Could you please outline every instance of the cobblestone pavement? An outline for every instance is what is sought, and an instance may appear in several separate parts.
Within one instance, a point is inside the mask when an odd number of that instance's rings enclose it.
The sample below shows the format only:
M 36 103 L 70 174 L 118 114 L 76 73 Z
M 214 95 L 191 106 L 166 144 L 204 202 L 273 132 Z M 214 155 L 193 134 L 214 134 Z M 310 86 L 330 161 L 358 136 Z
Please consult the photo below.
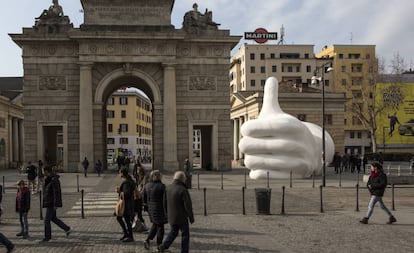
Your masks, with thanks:
M 413 252 L 414 222 L 414 190 L 413 186 L 396 187 L 394 191 L 395 199 L 393 212 L 399 221 L 393 225 L 387 225 L 385 213 L 377 206 L 369 225 L 361 225 L 358 221 L 365 213 L 369 195 L 363 186 L 359 191 L 359 202 L 356 201 L 356 184 L 365 185 L 358 176 L 348 173 L 342 175 L 340 188 L 338 175 L 328 172 L 326 187 L 322 188 L 322 207 L 321 202 L 320 178 L 299 180 L 293 179 L 291 188 L 289 180 L 251 180 L 245 177 L 242 169 L 227 173 L 201 172 L 192 176 L 193 186 L 190 192 L 192 196 L 196 222 L 191 226 L 190 252 L 325 252 Z M 61 173 L 64 207 L 58 210 L 58 214 L 74 231 L 68 238 L 63 231 L 52 225 L 52 239 L 49 243 L 41 244 L 37 242 L 43 238 L 43 223 L 39 206 L 40 201 L 38 195 L 32 195 L 32 208 L 29 215 L 30 231 L 30 238 L 25 240 L 15 237 L 19 229 L 18 215 L 14 212 L 15 182 L 26 177 L 9 170 L 0 172 L 5 179 L 6 191 L 3 197 L 4 214 L 1 221 L 0 230 L 16 244 L 16 252 L 147 252 L 143 246 L 144 234 L 135 233 L 135 243 L 123 243 L 118 240 L 121 235 L 121 229 L 112 214 L 116 196 L 113 187 L 121 181 L 114 173 L 106 173 L 101 178 L 92 173 L 85 179 L 82 174 L 68 173 Z M 266 188 L 268 184 L 271 189 L 271 215 L 256 215 L 256 207 L 255 188 Z M 384 201 L 388 207 L 392 209 L 392 189 L 387 189 Z M 169 251 L 180 252 L 180 238 L 176 239 Z M 85 218 L 81 218 L 81 189 L 84 190 L 84 212 Z M 281 215 L 283 186 L 285 186 L 285 215 Z M 243 215 L 243 194 L 242 187 L 247 186 L 244 193 L 246 215 Z M 165 175 L 163 181 L 168 185 L 171 181 L 171 175 Z M 0 248 L 0 252 L 5 252 L 5 248 Z M 207 201 L 204 208 L 204 195 Z

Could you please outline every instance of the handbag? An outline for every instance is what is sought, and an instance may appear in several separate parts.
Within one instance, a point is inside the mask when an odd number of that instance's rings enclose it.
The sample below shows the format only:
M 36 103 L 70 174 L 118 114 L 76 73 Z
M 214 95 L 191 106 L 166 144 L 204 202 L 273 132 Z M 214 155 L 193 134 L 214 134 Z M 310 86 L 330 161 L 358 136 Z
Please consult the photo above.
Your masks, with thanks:
M 125 203 L 123 193 L 121 193 L 118 200 L 116 204 L 115 211 L 115 215 L 118 217 L 122 217 L 124 215 L 125 207 Z

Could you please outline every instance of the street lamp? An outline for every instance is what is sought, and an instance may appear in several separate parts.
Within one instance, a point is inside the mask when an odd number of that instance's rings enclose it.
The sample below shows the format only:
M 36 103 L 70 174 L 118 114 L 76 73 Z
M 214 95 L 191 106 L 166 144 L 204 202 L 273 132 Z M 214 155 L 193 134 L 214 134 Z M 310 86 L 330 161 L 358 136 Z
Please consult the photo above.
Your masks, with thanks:
M 330 62 L 326 63 L 321 66 L 317 67 L 311 80 L 311 84 L 315 85 L 319 82 L 322 86 L 322 167 L 322 186 L 325 187 L 326 185 L 326 157 L 325 153 L 326 149 L 325 142 L 325 93 L 325 80 L 324 73 L 327 73 L 332 71 L 333 69 Z M 322 69 L 321 76 L 317 78 L 316 74 Z

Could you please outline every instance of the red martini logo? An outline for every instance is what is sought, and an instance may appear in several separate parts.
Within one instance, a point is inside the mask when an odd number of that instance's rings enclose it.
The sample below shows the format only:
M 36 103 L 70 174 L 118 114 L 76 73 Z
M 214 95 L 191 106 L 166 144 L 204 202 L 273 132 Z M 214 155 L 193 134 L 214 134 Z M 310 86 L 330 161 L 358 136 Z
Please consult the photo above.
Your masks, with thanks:
M 251 40 L 252 38 L 256 42 L 260 44 L 266 43 L 269 40 L 277 40 L 277 33 L 269 33 L 266 29 L 262 28 L 258 28 L 253 32 L 245 32 L 245 37 L 246 41 L 247 39 Z

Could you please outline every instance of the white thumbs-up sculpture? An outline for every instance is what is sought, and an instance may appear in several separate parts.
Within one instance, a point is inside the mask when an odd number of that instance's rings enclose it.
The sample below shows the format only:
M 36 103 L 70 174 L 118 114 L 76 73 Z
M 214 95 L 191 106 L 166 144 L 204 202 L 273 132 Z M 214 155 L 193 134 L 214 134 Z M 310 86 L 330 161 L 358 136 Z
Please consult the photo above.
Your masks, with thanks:
M 303 122 L 292 116 L 283 112 L 279 106 L 278 97 L 278 82 L 275 77 L 271 77 L 266 80 L 264 91 L 263 105 L 259 115 L 258 119 L 250 120 L 244 123 L 241 128 L 241 133 L 243 137 L 239 143 L 240 151 L 245 154 L 244 164 L 251 170 L 249 176 L 253 179 L 266 178 L 268 172 L 270 178 L 289 178 L 291 171 L 294 178 L 299 178 L 310 177 L 314 172 L 316 176 L 321 173 L 322 161 L 322 129 L 318 126 L 311 123 Z M 331 162 L 334 152 L 334 144 L 330 135 L 325 131 L 325 139 L 326 163 Z

